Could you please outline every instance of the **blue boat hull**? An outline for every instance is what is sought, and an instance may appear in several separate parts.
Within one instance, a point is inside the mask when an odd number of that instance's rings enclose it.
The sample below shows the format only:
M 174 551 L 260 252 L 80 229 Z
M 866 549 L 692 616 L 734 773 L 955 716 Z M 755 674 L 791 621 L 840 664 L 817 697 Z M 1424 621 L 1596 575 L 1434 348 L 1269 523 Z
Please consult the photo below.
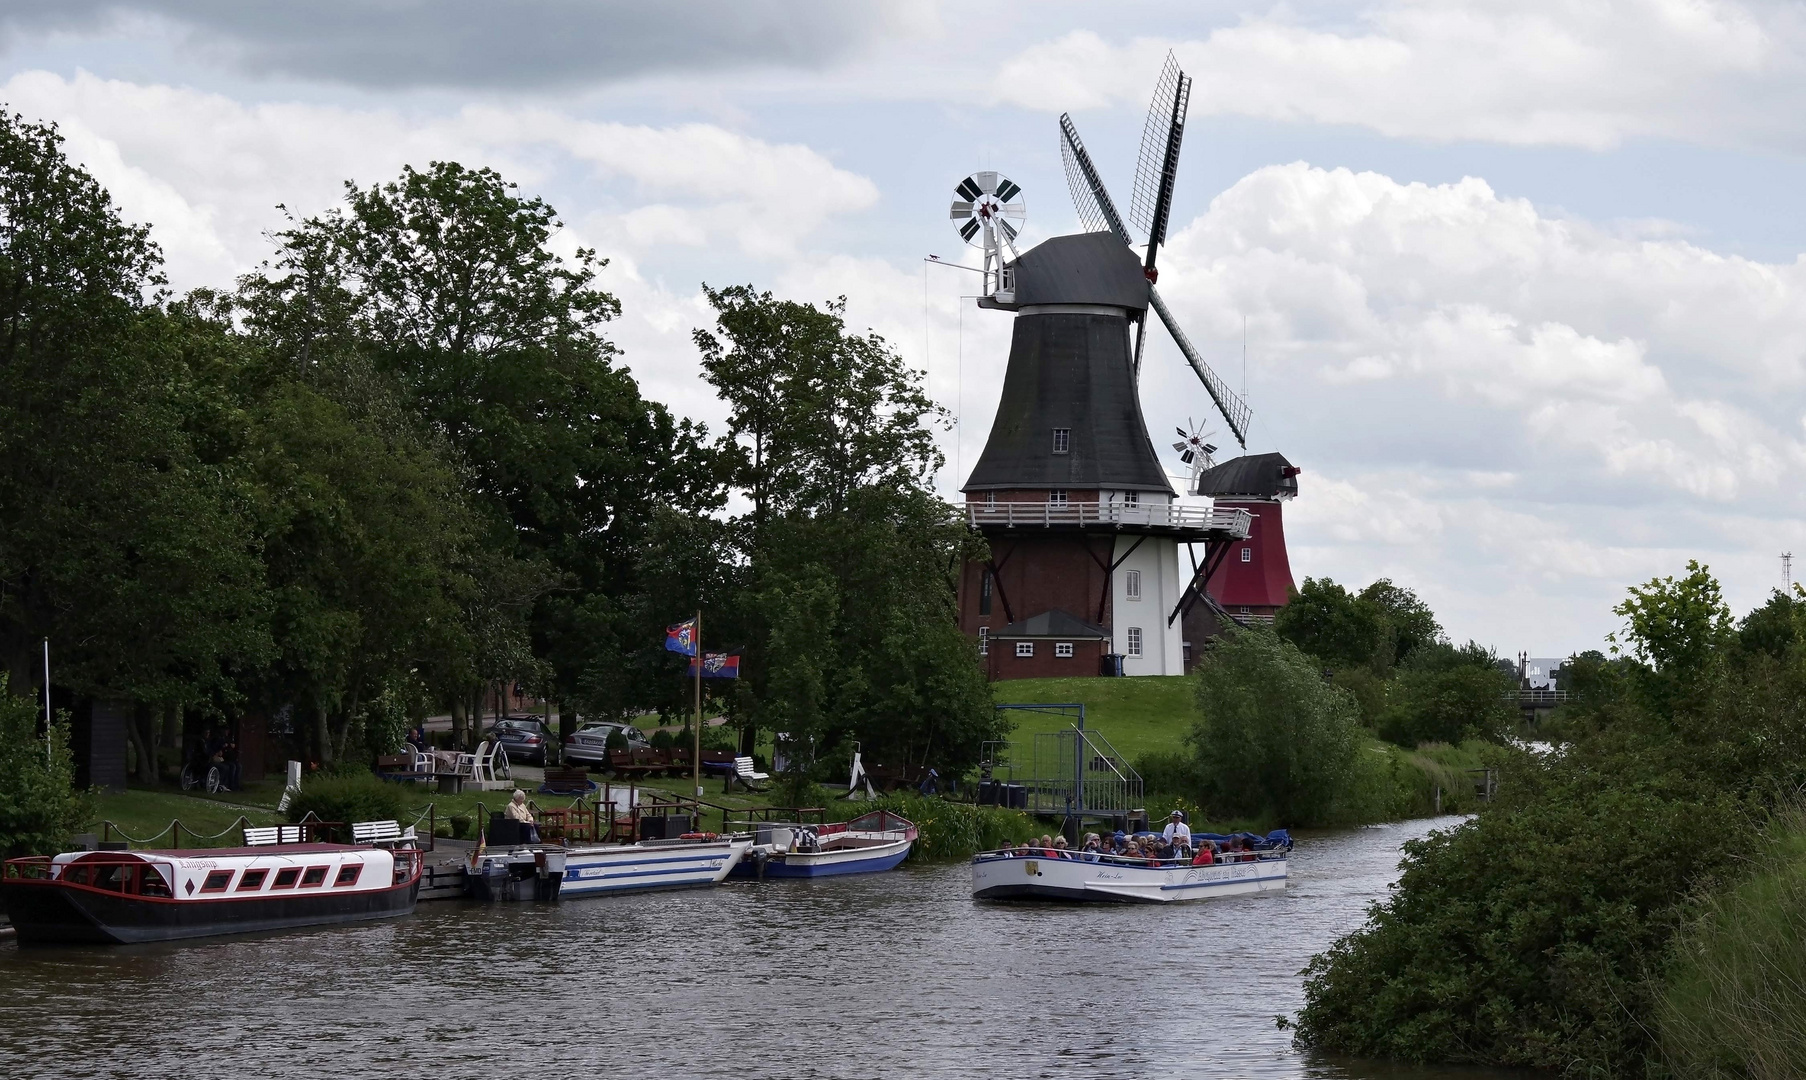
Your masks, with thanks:
M 897 846 L 890 845 L 870 856 L 856 856 L 853 852 L 812 854 L 794 853 L 774 854 L 765 861 L 762 875 L 767 878 L 811 878 L 884 872 L 895 868 L 907 858 L 912 844 L 907 842 Z M 754 859 L 743 859 L 733 870 L 733 876 L 747 878 L 760 877 L 760 870 Z

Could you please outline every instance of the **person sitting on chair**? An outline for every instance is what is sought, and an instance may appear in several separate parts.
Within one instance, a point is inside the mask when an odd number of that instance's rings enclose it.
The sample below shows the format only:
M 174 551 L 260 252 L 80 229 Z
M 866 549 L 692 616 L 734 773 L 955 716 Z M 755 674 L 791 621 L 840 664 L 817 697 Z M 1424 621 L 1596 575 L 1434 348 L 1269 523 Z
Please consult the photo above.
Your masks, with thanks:
M 516 789 L 505 811 L 505 817 L 520 823 L 521 843 L 536 844 L 540 841 L 533 814 L 526 805 L 526 793 L 522 790 Z

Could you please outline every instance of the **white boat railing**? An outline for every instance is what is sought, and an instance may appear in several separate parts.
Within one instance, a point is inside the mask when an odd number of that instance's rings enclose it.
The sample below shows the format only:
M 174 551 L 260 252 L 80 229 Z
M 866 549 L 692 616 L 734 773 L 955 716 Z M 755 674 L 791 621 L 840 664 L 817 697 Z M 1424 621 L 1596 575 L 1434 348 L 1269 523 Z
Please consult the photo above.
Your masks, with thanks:
M 961 505 L 969 523 L 976 526 L 1034 526 L 1089 525 L 1138 526 L 1224 532 L 1235 538 L 1247 537 L 1253 517 L 1248 510 L 1192 507 L 1172 503 L 1072 502 L 966 502 Z

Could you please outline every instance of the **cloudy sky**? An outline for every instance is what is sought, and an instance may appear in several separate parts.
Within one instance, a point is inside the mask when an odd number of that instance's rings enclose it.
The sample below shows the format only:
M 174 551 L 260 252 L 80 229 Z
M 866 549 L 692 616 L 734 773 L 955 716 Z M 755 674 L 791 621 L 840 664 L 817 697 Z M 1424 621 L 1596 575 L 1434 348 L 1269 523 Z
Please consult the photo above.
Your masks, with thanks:
M 563 212 L 562 246 L 595 245 L 613 259 L 604 279 L 626 307 L 613 332 L 647 393 L 705 421 L 721 412 L 698 378 L 690 330 L 709 321 L 698 285 L 749 282 L 801 300 L 847 295 L 853 320 L 890 338 L 961 421 L 940 483 L 951 494 L 981 449 L 1001 382 L 1010 318 L 964 301 L 977 276 L 923 263 L 926 255 L 973 260 L 945 217 L 952 186 L 974 169 L 1000 169 L 1025 188 L 1031 241 L 1076 228 L 1058 157 L 1056 117 L 1069 109 L 1119 201 L 1126 202 L 1147 98 L 1168 49 L 1196 81 L 1161 288 L 1196 343 L 1254 407 L 1251 451 L 1280 450 L 1305 470 L 1287 521 L 1295 572 L 1359 585 L 1386 575 L 1423 593 L 1456 637 L 1543 656 L 1600 645 L 1625 585 L 1706 560 L 1741 611 L 1780 583 L 1780 551 L 1800 550 L 1806 444 L 1806 144 L 1806 8 L 1709 0 L 1382 0 L 1356 4 L 791 2 L 628 3 L 623 0 L 318 0 L 277 5 L 219 0 L 0 1 L 0 99 L 28 117 L 51 119 L 133 219 L 152 222 L 175 286 L 222 285 L 266 256 L 278 202 L 308 214 L 335 202 L 346 179 L 368 184 L 439 158 L 494 166 Z M 1151 429 L 1217 418 L 1176 350 L 1156 333 L 1142 389 Z

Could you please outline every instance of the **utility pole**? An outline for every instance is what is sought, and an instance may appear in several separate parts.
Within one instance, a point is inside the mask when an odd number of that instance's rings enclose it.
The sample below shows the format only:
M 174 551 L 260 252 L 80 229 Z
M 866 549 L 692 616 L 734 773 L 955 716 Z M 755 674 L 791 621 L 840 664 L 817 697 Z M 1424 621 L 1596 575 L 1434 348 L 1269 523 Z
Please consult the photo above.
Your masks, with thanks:
M 1790 551 L 1781 553 L 1783 577 L 1783 593 L 1791 597 L 1792 590 L 1791 573 L 1791 561 L 1793 557 Z

